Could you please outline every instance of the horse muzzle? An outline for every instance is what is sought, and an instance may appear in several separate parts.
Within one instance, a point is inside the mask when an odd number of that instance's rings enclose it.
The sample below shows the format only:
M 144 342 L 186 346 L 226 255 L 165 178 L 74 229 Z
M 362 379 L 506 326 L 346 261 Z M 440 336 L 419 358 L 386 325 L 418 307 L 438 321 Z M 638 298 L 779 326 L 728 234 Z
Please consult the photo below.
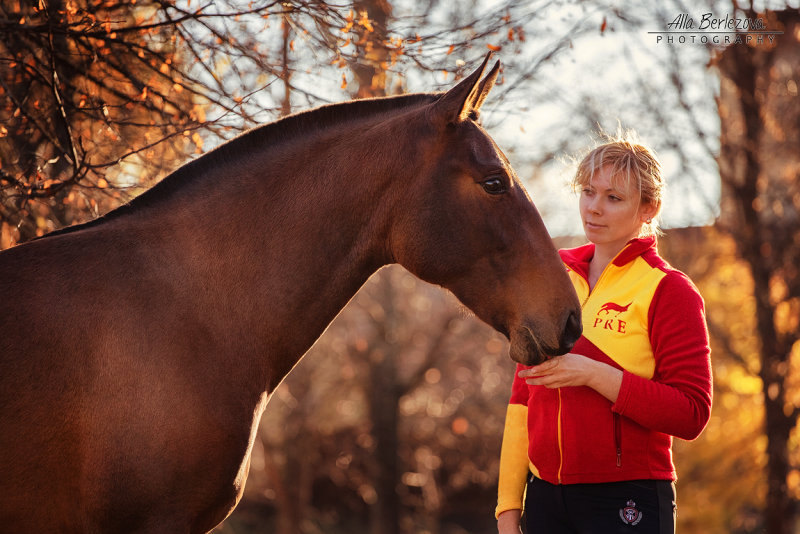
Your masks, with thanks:
M 511 331 L 510 338 L 510 349 L 509 354 L 512 360 L 527 366 L 537 365 L 554 356 L 568 353 L 582 334 L 582 325 L 579 312 L 572 312 L 568 314 L 558 337 L 558 345 L 556 346 L 543 342 L 534 332 L 530 326 L 521 326 Z
M 512 360 L 518 363 L 529 366 L 536 365 L 541 363 L 548 359 L 548 355 L 542 346 L 528 328 L 519 328 L 511 333 L 510 338 L 510 346 L 509 355 Z

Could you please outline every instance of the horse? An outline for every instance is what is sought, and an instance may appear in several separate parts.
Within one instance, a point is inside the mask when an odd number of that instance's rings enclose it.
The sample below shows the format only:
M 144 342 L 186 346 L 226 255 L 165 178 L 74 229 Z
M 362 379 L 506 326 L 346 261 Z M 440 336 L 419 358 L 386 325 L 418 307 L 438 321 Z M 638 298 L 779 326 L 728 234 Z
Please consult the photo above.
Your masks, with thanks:
M 130 202 L 93 221 L 65 228 L 0 252 L 0 531 L 12 532 L 111 533 L 208 532 L 223 521 L 239 502 L 245 485 L 256 430 L 269 396 L 365 281 L 382 266 L 396 262 L 421 279 L 450 290 L 469 310 L 510 339 L 510 358 L 529 365 L 569 350 L 581 333 L 580 304 L 538 212 L 504 155 L 479 122 L 479 109 L 498 76 L 499 60 L 485 77 L 488 55 L 480 67 L 446 92 L 421 93 L 330 104 L 258 126 L 186 164 Z

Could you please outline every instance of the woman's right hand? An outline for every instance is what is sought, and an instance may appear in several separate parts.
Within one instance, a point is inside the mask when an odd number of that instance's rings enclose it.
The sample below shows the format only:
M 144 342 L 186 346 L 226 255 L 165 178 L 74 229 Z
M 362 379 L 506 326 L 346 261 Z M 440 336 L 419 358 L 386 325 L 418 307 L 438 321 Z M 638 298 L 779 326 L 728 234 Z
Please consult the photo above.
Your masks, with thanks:
M 520 534 L 521 530 L 520 526 L 521 510 L 517 509 L 511 509 L 503 512 L 497 517 L 498 534 Z

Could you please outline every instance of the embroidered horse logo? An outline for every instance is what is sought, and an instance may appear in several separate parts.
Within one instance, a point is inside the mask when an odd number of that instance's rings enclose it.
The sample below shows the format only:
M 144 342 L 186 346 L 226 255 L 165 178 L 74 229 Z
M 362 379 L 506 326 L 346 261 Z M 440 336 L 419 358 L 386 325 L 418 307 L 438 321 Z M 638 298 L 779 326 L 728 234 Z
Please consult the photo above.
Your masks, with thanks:
M 605 312 L 607 316 L 609 313 L 614 312 L 617 317 L 622 313 L 627 311 L 632 302 L 630 302 L 626 305 L 622 306 L 613 302 L 607 302 L 602 306 L 598 312 L 598 316 L 600 312 Z

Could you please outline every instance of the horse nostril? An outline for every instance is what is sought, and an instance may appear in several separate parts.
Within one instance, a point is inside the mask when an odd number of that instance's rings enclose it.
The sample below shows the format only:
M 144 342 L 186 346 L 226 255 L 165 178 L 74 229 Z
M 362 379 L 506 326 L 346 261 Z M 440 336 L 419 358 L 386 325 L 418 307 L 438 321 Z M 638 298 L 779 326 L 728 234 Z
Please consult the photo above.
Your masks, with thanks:
M 582 334 L 582 325 L 579 313 L 574 311 L 571 311 L 567 318 L 561 342 L 562 348 L 564 352 L 568 352 L 571 349 Z

